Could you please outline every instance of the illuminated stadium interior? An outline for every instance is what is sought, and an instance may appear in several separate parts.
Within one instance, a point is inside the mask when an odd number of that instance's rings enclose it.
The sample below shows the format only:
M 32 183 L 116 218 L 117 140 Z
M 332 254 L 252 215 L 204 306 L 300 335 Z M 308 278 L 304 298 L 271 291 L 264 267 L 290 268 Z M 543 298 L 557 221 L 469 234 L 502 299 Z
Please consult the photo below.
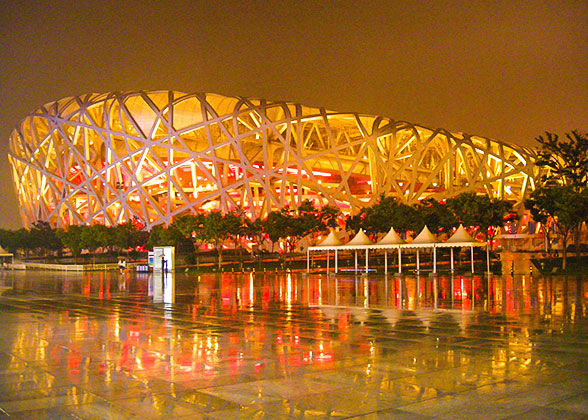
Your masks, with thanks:
M 518 203 L 533 189 L 538 169 L 533 165 L 537 154 L 533 150 L 481 137 L 435 130 L 383 117 L 351 113 L 341 113 L 296 104 L 200 93 L 185 94 L 173 91 L 136 92 L 96 94 L 67 98 L 47 104 L 26 117 L 11 135 L 9 157 L 24 225 L 29 226 L 37 220 L 47 221 L 57 228 L 73 224 L 101 223 L 111 226 L 136 218 L 147 227 L 162 223 L 169 224 L 175 216 L 183 213 L 216 209 L 226 211 L 239 210 L 252 219 L 266 216 L 270 211 L 287 206 L 295 206 L 309 198 L 318 206 L 333 203 L 349 214 L 372 204 L 381 193 L 396 196 L 410 205 L 428 196 L 440 200 L 471 190 Z

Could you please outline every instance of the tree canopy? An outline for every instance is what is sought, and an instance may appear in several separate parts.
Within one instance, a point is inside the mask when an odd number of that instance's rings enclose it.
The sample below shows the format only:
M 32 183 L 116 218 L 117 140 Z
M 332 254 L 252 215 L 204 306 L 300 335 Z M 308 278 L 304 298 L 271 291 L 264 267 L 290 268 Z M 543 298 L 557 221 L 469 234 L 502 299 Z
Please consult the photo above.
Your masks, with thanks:
M 585 188 L 588 181 L 588 134 L 582 133 L 576 130 L 566 134 L 565 138 L 561 138 L 556 134 L 548 132 L 536 138 L 541 148 L 536 165 L 546 168 L 549 172 L 545 175 L 542 180 L 545 186 L 556 184 L 560 184 L 570 186 L 577 190 L 581 190 Z
M 564 139 L 556 134 L 548 132 L 536 138 L 540 146 L 539 158 L 535 164 L 547 170 L 540 180 L 540 184 L 537 188 L 525 202 L 525 207 L 529 209 L 535 220 L 543 224 L 545 236 L 549 239 L 551 233 L 549 225 L 553 222 L 557 227 L 557 232 L 562 238 L 563 266 L 564 270 L 567 263 L 567 245 L 572 236 L 579 252 L 579 237 L 582 224 L 588 220 L 587 184 L 588 180 L 588 135 L 576 130 L 566 134 Z
M 531 195 L 529 199 L 525 201 L 525 205 L 530 211 L 533 216 L 537 215 L 539 220 L 546 220 L 550 217 L 557 226 L 557 230 L 562 239 L 563 267 L 565 270 L 567 262 L 567 246 L 573 235 L 579 233 L 580 226 L 584 221 L 588 220 L 588 194 L 586 190 L 579 192 L 575 190 L 572 186 L 565 186 L 555 185 L 536 189 Z

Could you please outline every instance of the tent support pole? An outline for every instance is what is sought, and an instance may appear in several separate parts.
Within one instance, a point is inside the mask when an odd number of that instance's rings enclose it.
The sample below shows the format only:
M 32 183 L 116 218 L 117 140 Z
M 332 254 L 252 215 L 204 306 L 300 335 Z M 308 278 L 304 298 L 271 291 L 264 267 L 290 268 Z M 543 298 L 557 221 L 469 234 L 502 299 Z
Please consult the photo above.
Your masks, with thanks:
M 451 270 L 453 273 L 454 269 L 454 250 L 452 246 L 450 249 L 451 266 Z
M 472 275 L 474 272 L 474 249 L 472 244 L 471 249 L 471 263 Z
M 486 248 L 487 264 L 487 272 L 489 276 L 491 274 L 490 269 L 490 257 L 489 248 L 488 244 L 486 244 Z

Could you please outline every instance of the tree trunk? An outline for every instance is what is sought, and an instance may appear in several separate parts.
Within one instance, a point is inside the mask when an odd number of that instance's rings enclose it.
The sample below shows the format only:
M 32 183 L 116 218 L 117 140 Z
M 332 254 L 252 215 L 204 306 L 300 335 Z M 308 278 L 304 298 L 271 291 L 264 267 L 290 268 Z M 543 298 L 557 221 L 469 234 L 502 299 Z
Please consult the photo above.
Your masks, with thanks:
M 545 250 L 549 256 L 550 258 L 552 254 L 551 245 L 551 235 L 549 230 L 544 228 L 544 233 L 546 244 L 546 250 Z
M 575 228 L 574 233 L 574 239 L 576 254 L 576 258 L 578 262 L 579 259 L 581 254 L 580 243 L 580 238 L 582 222 Z
M 220 272 L 222 269 L 222 244 L 219 244 L 217 241 L 216 246 L 216 248 L 218 256 L 218 268 Z
M 562 265 L 562 270 L 565 270 L 567 265 L 567 249 L 568 241 L 570 236 L 570 232 L 568 231 L 561 231 L 562 239 L 562 252 L 563 256 Z

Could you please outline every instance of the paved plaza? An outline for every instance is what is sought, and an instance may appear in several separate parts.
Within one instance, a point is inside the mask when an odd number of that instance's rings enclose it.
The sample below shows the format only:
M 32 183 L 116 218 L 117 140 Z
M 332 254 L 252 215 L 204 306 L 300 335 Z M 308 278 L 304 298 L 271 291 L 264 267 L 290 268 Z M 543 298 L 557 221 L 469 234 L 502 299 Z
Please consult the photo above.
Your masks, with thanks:
M 69 274 L 46 272 L 3 272 L 0 278 L 0 418 L 29 419 L 362 419 L 588 419 L 588 277 L 544 277 L 515 272 L 488 278 L 482 275 L 362 276 L 289 273 L 258 273 L 161 276 L 130 272 L 122 275 L 114 272 Z

